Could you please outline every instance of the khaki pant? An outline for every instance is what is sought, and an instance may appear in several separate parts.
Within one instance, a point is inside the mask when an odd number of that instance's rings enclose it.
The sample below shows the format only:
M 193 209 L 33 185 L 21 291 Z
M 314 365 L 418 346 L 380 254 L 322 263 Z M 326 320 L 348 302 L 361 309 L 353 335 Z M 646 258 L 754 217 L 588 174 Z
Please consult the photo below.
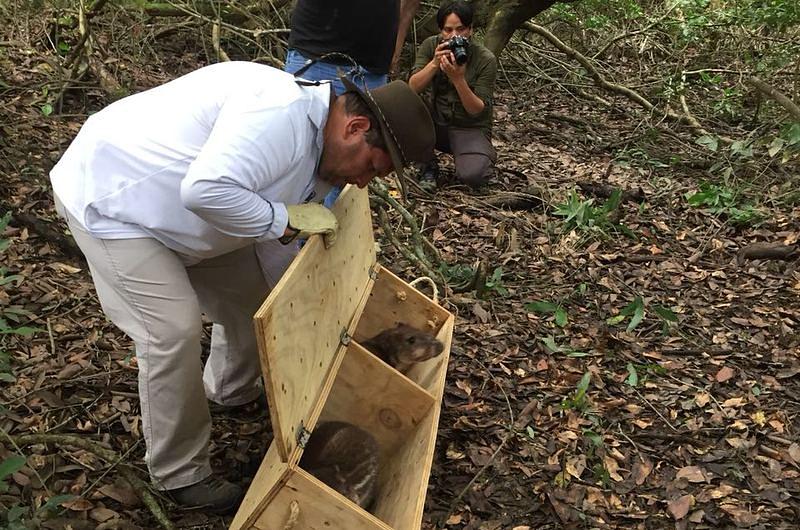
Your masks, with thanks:
M 455 174 L 457 179 L 473 187 L 477 187 L 487 183 L 494 175 L 494 164 L 496 160 L 496 152 L 492 145 L 490 140 L 484 132 L 478 129 L 449 127 L 436 124 L 436 148 L 443 152 L 452 153 L 454 158 Z
M 269 291 L 252 246 L 186 267 L 177 254 L 152 238 L 105 240 L 92 237 L 56 200 L 57 209 L 67 220 L 74 238 L 86 257 L 101 305 L 107 316 L 134 341 L 139 369 L 139 390 L 143 428 L 147 451 L 145 459 L 153 481 L 161 489 L 173 489 L 193 484 L 211 474 L 208 449 L 211 421 L 207 399 L 232 406 L 253 401 L 263 390 L 257 385 L 261 373 L 252 317 Z M 201 310 L 214 323 L 210 355 L 204 369 L 201 362 Z

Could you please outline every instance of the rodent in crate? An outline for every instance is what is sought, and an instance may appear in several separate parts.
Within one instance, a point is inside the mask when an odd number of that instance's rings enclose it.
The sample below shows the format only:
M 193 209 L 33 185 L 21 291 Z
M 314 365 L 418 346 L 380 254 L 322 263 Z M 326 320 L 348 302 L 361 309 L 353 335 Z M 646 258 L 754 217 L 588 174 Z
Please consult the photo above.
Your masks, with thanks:
M 439 355 L 443 352 L 444 346 L 434 335 L 405 324 L 400 324 L 395 327 L 383 331 L 372 338 L 363 342 L 362 345 L 382 360 L 402 373 L 406 373 L 414 364 L 426 361 Z
M 358 505 L 368 510 L 375 499 L 379 466 L 379 447 L 374 437 L 364 430 L 350 423 L 338 421 L 321 422 L 313 431 L 306 445 L 299 465 L 321 481 Z

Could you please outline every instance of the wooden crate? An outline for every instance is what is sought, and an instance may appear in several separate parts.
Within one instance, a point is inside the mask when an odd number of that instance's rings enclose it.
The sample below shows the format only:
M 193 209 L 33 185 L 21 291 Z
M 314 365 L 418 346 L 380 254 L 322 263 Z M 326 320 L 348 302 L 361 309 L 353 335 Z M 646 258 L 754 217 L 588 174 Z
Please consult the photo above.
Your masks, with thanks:
M 454 323 L 452 315 L 377 263 L 367 192 L 350 185 L 340 197 L 333 209 L 341 225 L 336 244 L 327 250 L 318 236 L 310 240 L 254 317 L 274 434 L 274 439 L 231 525 L 231 529 L 294 530 L 412 530 L 420 528 L 433 454 Z M 381 454 L 378 495 L 370 514 L 299 467 L 304 444 L 318 421 L 345 420 L 370 432 L 379 443 Z M 445 346 L 441 356 L 415 366 L 404 376 L 361 347 L 360 342 L 402 322 L 434 333 Z

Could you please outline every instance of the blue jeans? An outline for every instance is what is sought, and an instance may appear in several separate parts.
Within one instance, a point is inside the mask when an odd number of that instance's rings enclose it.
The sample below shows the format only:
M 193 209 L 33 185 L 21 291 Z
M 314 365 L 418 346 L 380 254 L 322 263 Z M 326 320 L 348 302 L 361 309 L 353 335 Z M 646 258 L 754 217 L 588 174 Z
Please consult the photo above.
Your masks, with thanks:
M 365 85 L 370 90 L 386 84 L 388 75 L 371 73 L 360 66 L 335 64 L 319 61 L 314 64 L 302 74 L 301 78 L 313 81 L 330 80 L 335 93 L 340 96 L 345 90 L 339 78 L 340 72 L 361 88 Z M 294 73 L 304 66 L 310 60 L 294 49 L 290 49 L 287 54 L 284 70 L 290 73 Z M 324 201 L 324 205 L 330 208 L 338 197 L 341 191 L 340 187 L 336 186 L 331 189 Z

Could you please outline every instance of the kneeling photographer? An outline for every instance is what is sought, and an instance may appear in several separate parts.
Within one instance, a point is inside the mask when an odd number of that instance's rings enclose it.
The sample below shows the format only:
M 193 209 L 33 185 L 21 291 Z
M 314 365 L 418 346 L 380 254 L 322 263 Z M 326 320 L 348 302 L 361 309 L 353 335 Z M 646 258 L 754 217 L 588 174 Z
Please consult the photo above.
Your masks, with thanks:
M 492 118 L 492 99 L 497 69 L 497 59 L 487 48 L 470 39 L 472 35 L 473 9 L 469 2 L 455 1 L 441 7 L 436 15 L 440 33 L 425 40 L 418 49 L 417 58 L 409 84 L 418 94 L 430 89 L 431 112 L 436 126 L 436 148 L 442 151 L 452 153 L 454 157 L 456 179 L 473 187 L 484 185 L 493 175 L 496 153 L 490 141 Z M 428 189 L 434 189 L 437 183 L 438 166 L 435 160 L 420 169 L 420 184 Z

